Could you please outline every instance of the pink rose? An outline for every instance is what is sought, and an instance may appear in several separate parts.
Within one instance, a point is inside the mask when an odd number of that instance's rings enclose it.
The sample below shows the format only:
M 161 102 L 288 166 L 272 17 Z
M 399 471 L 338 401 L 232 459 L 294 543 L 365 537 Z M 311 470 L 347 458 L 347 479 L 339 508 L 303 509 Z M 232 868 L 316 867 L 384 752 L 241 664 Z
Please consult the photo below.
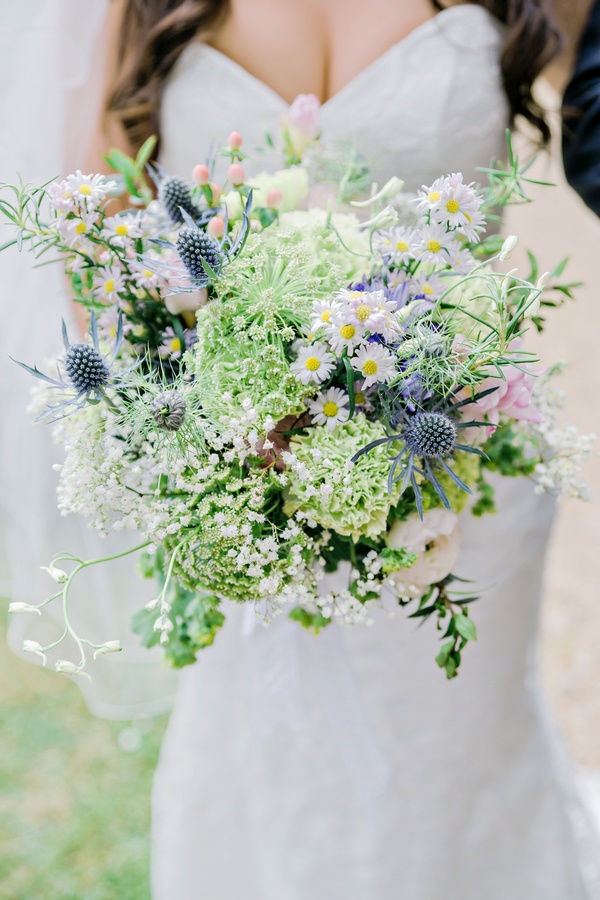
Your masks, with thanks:
M 320 131 L 320 110 L 321 104 L 319 98 L 313 94 L 300 94 L 295 99 L 290 106 L 288 114 L 288 121 L 290 126 L 298 131 L 305 137 L 311 139 L 315 139 L 318 135 Z
M 484 379 L 476 388 L 474 392 L 478 393 L 495 388 L 492 392 L 472 403 L 468 404 L 461 408 L 461 417 L 465 420 L 483 421 L 484 416 L 489 425 L 486 436 L 490 436 L 500 422 L 500 413 L 518 421 L 540 422 L 544 419 L 534 403 L 533 389 L 537 373 L 531 371 L 531 364 L 523 363 L 520 368 L 509 366 L 504 367 L 505 379 L 491 377 Z M 470 388 L 463 388 L 457 395 L 458 399 L 467 399 L 471 394 Z M 509 350 L 518 352 L 522 346 L 522 341 L 518 339 L 511 343 Z M 467 435 L 463 433 L 462 437 L 467 440 L 476 438 L 474 434 Z

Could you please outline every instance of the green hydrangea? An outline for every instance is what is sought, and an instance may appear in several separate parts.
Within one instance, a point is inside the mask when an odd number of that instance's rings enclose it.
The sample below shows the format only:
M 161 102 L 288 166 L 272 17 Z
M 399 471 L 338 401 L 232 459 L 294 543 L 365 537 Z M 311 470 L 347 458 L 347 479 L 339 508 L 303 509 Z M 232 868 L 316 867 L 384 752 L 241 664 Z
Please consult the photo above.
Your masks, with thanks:
M 379 446 L 362 456 L 353 466 L 349 460 L 362 448 L 385 435 L 383 425 L 369 421 L 360 413 L 346 423 L 339 425 L 333 430 L 319 426 L 311 428 L 307 435 L 294 438 L 290 444 L 297 461 L 290 469 L 284 511 L 289 515 L 299 508 L 324 528 L 331 529 L 356 541 L 362 536 L 375 537 L 385 530 L 389 510 L 399 500 L 399 486 L 395 485 L 390 495 L 388 491 L 388 474 L 390 469 L 391 457 L 386 445 Z

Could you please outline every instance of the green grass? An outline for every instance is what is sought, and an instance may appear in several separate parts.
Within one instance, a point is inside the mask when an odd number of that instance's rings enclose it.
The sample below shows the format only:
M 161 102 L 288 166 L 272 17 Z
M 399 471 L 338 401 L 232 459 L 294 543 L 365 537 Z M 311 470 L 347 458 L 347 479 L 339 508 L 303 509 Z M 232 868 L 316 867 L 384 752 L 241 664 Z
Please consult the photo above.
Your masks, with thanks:
M 118 736 L 129 723 L 113 723 L 94 718 L 85 707 L 78 687 L 67 679 L 18 659 L 6 648 L 4 635 L 6 603 L 2 603 L 2 632 L 0 640 L 4 645 L 0 658 L 0 898 L 8 900 L 148 900 L 149 802 L 151 781 L 166 717 L 151 721 L 136 752 L 127 753 L 119 749 Z

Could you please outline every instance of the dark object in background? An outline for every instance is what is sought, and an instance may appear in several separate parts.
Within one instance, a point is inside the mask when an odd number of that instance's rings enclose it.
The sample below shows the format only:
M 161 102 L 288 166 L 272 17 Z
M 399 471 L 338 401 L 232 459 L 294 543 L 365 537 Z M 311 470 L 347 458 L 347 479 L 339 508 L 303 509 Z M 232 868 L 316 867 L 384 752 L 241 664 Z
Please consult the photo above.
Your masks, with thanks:
M 565 173 L 569 183 L 596 214 L 600 217 L 600 0 L 596 0 L 578 50 L 577 60 L 571 81 L 566 90 L 563 101 L 563 158 Z

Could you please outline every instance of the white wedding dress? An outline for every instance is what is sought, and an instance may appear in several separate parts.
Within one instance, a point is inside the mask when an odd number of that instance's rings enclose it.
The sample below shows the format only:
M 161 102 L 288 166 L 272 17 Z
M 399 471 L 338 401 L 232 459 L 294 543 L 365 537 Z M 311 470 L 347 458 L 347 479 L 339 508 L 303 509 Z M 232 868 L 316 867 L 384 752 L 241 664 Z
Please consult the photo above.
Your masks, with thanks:
M 585 818 L 571 798 L 568 773 L 539 696 L 536 662 L 539 599 L 545 548 L 555 505 L 525 480 L 497 481 L 500 515 L 480 520 L 463 516 L 464 552 L 456 573 L 475 580 L 485 593 L 473 609 L 480 640 L 468 648 L 460 677 L 449 684 L 434 662 L 438 638 L 432 622 L 418 630 L 405 616 L 380 617 L 373 628 L 338 629 L 346 658 L 370 725 L 360 718 L 349 724 L 329 682 L 340 674 L 322 661 L 329 645 L 316 650 L 319 640 L 279 620 L 268 631 L 248 628 L 246 610 L 229 603 L 227 624 L 214 646 L 200 653 L 198 664 L 183 672 L 155 779 L 153 799 L 153 897 L 157 900 L 494 900 L 583 900 L 597 895 L 596 853 L 581 858 Z M 397 173 L 411 190 L 445 172 L 462 171 L 468 180 L 477 178 L 476 168 L 503 154 L 507 109 L 498 62 L 503 28 L 483 8 L 466 4 L 444 11 L 396 45 L 322 107 L 323 139 L 354 142 L 369 160 L 378 182 Z M 182 177 L 234 128 L 243 132 L 246 148 L 262 142 L 265 130 L 273 131 L 287 105 L 273 91 L 215 49 L 197 43 L 187 48 L 171 76 L 162 101 L 162 165 Z M 256 666 L 275 680 L 297 677 L 297 690 L 288 689 L 289 705 L 274 711 L 256 696 Z M 381 747 L 350 777 L 344 740 L 350 733 L 359 743 L 368 730 Z M 361 778 L 382 790 L 373 820 L 361 794 Z

